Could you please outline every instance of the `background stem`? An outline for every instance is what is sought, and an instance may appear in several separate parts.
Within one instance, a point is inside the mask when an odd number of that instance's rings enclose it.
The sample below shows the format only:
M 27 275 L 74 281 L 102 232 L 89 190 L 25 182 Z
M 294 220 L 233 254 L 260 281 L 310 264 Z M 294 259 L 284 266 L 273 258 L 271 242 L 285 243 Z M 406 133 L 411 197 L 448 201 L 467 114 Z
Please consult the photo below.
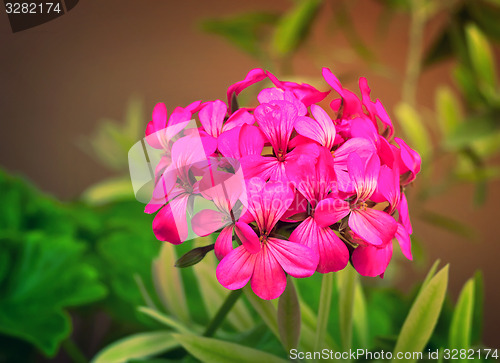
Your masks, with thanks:
M 237 290 L 233 290 L 227 297 L 223 304 L 218 311 L 204 332 L 203 336 L 208 337 L 213 336 L 216 331 L 222 323 L 227 315 L 238 299 L 241 295 L 243 290 L 239 289 Z

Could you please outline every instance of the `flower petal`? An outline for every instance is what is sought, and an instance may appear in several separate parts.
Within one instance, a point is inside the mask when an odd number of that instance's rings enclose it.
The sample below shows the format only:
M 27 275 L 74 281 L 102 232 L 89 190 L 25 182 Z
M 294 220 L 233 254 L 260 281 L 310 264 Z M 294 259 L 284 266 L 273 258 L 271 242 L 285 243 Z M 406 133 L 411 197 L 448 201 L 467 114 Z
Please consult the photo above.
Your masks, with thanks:
M 410 237 L 407 231 L 403 225 L 399 223 L 398 224 L 398 228 L 395 236 L 400 246 L 401 250 L 403 254 L 408 260 L 412 260 L 413 259 L 411 251 L 411 244 Z
M 228 254 L 233 250 L 233 243 L 232 239 L 233 233 L 233 225 L 223 228 L 223 229 L 217 238 L 215 243 L 215 247 L 214 251 L 216 256 L 220 261 Z
M 352 258 L 352 263 L 357 272 L 362 275 L 373 277 L 381 275 L 384 273 L 392 257 L 392 250 L 393 252 L 392 242 L 383 248 L 378 248 L 371 246 L 366 246 L 360 245 L 353 251 Z
M 236 222 L 235 229 L 236 233 L 244 246 L 248 252 L 253 254 L 258 253 L 261 249 L 261 244 L 258 236 L 248 224 L 241 222 Z
M 254 270 L 251 282 L 251 286 L 256 295 L 265 300 L 271 300 L 280 296 L 286 288 L 286 275 L 279 263 L 266 245 L 264 245 L 260 253 L 253 255 L 256 256 Z
M 281 266 L 287 273 L 294 277 L 301 278 L 311 276 L 315 271 L 318 264 L 318 256 L 316 252 L 303 244 L 296 242 L 283 240 L 275 238 L 269 238 L 268 241 L 267 246 Z
M 342 220 L 346 216 L 350 213 L 350 207 L 348 202 L 339 198 L 325 198 L 319 202 L 315 209 L 314 214 L 314 219 L 317 224 L 322 227 L 327 227 Z
M 252 276 L 257 255 L 249 253 L 243 246 L 239 246 L 224 257 L 218 265 L 216 269 L 216 277 L 220 284 L 229 289 L 232 290 L 240 289 L 246 285 Z
M 219 136 L 222 131 L 222 127 L 225 116 L 227 112 L 227 107 L 225 103 L 219 100 L 216 100 L 211 102 L 207 102 L 199 112 L 199 117 L 200 121 L 203 126 L 204 130 L 210 135 L 216 138 Z
M 206 236 L 231 223 L 225 219 L 226 215 L 218 211 L 210 209 L 204 209 L 194 215 L 191 222 L 193 231 L 196 235 L 201 236 Z
M 349 252 L 346 246 L 334 232 L 328 227 L 324 228 L 320 227 L 311 216 L 294 229 L 290 237 L 291 241 L 299 242 L 315 251 L 319 258 L 319 261 L 316 270 L 321 273 L 325 273 L 342 270 L 347 264 L 349 260 Z
M 153 231 L 157 239 L 161 241 L 166 241 L 175 244 L 180 244 L 185 241 L 188 235 L 186 212 L 189 195 L 183 194 L 172 200 L 159 211 L 153 221 Z
M 380 247 L 385 245 L 391 241 L 395 234 L 397 229 L 397 223 L 392 216 L 382 211 L 369 208 L 365 210 L 360 209 L 352 211 L 350 215 L 348 224 L 351 229 L 365 241 L 369 244 Z

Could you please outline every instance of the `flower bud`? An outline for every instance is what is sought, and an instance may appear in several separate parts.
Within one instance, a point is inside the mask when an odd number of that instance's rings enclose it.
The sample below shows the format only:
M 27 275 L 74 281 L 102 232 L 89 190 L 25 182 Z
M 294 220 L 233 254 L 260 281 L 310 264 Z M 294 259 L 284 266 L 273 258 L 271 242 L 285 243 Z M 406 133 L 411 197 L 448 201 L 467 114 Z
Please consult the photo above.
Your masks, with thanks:
M 196 248 L 188 252 L 178 259 L 175 264 L 175 267 L 184 268 L 192 266 L 200 262 L 204 258 L 206 254 L 214 249 L 215 243 L 210 245 Z

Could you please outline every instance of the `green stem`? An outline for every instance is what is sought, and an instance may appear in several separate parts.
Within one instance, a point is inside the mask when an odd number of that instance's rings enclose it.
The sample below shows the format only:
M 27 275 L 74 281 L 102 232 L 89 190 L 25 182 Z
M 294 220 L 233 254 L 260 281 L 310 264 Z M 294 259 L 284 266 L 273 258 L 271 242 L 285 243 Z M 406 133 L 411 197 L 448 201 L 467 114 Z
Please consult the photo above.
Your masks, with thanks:
M 67 354 L 71 359 L 73 362 L 78 363 L 88 363 L 87 359 L 78 347 L 73 341 L 70 337 L 69 337 L 62 342 L 62 347 Z
M 241 288 L 237 290 L 233 290 L 227 297 L 223 304 L 218 311 L 204 332 L 203 336 L 208 337 L 213 336 L 216 331 L 222 323 L 227 315 L 238 299 L 241 295 L 243 291 Z
M 328 273 L 323 275 L 320 296 L 320 301 L 318 311 L 317 326 L 314 346 L 316 351 L 320 351 L 324 346 L 324 344 L 330 311 L 333 287 L 333 273 Z

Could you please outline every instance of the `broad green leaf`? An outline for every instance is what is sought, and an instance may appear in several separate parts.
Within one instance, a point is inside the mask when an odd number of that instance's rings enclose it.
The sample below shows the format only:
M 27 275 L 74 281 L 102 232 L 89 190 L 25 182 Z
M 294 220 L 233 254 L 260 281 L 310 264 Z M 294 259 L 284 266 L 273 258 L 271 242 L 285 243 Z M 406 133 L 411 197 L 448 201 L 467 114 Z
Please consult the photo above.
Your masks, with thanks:
M 181 321 L 185 322 L 189 322 L 190 318 L 184 290 L 182 278 L 180 274 L 180 270 L 174 267 L 177 258 L 174 246 L 168 243 L 163 243 L 158 257 L 153 261 L 152 268 L 152 272 L 155 288 L 160 299 L 166 310 Z
M 318 314 L 314 348 L 315 351 L 318 351 L 324 348 L 325 340 L 325 336 L 327 331 L 327 327 L 329 319 L 329 315 L 331 308 L 331 303 L 333 287 L 333 273 L 329 273 L 322 276 L 322 282 L 320 294 L 320 300 L 318 310 Z
M 134 200 L 134 194 L 129 176 L 126 177 L 122 177 L 104 180 L 104 181 L 97 183 L 86 189 L 81 198 L 86 203 L 92 205 L 99 205 L 115 201 L 124 200 Z
M 285 363 L 285 360 L 274 355 L 250 348 L 245 346 L 216 339 L 196 336 L 192 335 L 187 335 L 173 334 L 173 337 L 194 357 L 205 363 L 235 363 L 233 362 L 246 363 L 262 362 L 271 363 Z
M 493 57 L 491 48 L 487 40 L 477 26 L 471 23 L 466 26 L 466 36 L 469 53 L 473 68 L 473 69 L 480 84 L 481 89 L 486 96 L 490 96 L 497 86 L 496 81 L 495 63 Z
M 308 34 L 321 4 L 322 0 L 298 0 L 293 8 L 285 14 L 280 19 L 275 31 L 272 42 L 272 48 L 280 56 L 285 56 L 295 51 Z
M 109 215 L 103 216 L 106 231 L 97 236 L 96 264 L 99 268 L 102 276 L 110 287 L 110 293 L 106 301 L 106 305 L 109 311 L 114 317 L 127 322 L 144 323 L 141 314 L 137 314 L 136 307 L 144 304 L 144 292 L 147 292 L 148 296 L 154 296 L 154 289 L 151 272 L 151 263 L 154 257 L 158 252 L 161 243 L 142 231 L 133 228 L 133 222 L 123 218 L 133 213 L 129 213 L 122 216 L 114 213 L 114 207 Z M 142 216 L 140 205 L 138 205 L 139 209 L 132 209 L 128 211 L 138 213 L 137 220 Z M 137 283 L 138 276 L 143 284 L 143 293 Z M 122 226 L 125 220 L 129 228 Z M 126 209 L 127 204 L 118 204 Z M 140 228 L 144 229 L 144 224 Z
M 440 314 L 446 293 L 448 281 L 448 265 L 438 272 L 420 291 L 416 298 L 402 327 L 392 356 L 396 357 L 398 352 L 419 352 L 423 351 L 431 336 Z M 409 362 L 416 362 L 416 359 L 406 360 Z
M 402 128 L 409 141 L 409 144 L 419 152 L 423 159 L 430 155 L 431 147 L 431 142 L 427 131 L 417 111 L 408 104 L 404 103 L 399 103 L 395 109 L 395 113 Z
M 466 102 L 467 102 L 468 106 L 475 107 L 484 103 L 484 101 L 479 92 L 477 83 L 474 75 L 470 67 L 465 64 L 461 63 L 456 66 L 453 72 L 454 77 Z
M 279 298 L 278 304 L 277 319 L 280 338 L 284 348 L 288 351 L 294 348 L 297 348 L 300 336 L 301 328 L 301 312 L 297 293 L 292 278 L 288 277 L 287 285 L 285 290 Z
M 193 331 L 187 327 L 181 322 L 177 321 L 176 319 L 166 315 L 158 311 L 144 306 L 140 306 L 138 310 L 148 316 L 162 324 L 175 330 L 181 333 L 189 333 Z
M 276 23 L 278 16 L 275 14 L 264 12 L 252 12 L 224 18 L 214 19 L 207 19 L 202 22 L 202 29 L 206 32 L 219 35 L 225 38 L 230 42 L 239 48 L 253 56 L 258 57 L 262 55 L 262 43 L 265 27 Z
M 255 295 L 249 286 L 244 287 L 244 292 L 247 298 L 252 306 L 257 312 L 264 322 L 270 329 L 278 339 L 280 338 L 278 325 L 277 318 L 277 312 L 276 308 L 271 301 L 261 299 Z
M 351 347 L 352 341 L 353 319 L 354 300 L 358 276 L 355 270 L 349 265 L 344 270 L 337 272 L 339 291 L 339 307 L 340 329 L 343 350 L 348 351 Z
M 471 345 L 471 336 L 472 322 L 474 311 L 474 305 L 475 291 L 474 280 L 470 279 L 465 284 L 459 296 L 452 319 L 449 336 L 449 349 L 468 349 Z
M 455 130 L 458 124 L 462 123 L 463 116 L 461 110 L 461 106 L 459 101 L 448 87 L 442 86 L 436 92 L 436 98 L 435 105 L 437 112 L 437 117 L 441 132 L 445 137 Z
M 125 363 L 132 359 L 147 358 L 167 351 L 179 345 L 176 340 L 172 337 L 171 332 L 163 331 L 157 331 L 153 332 L 149 332 L 136 334 L 117 341 L 108 346 L 98 353 L 91 363 Z
M 214 272 L 216 267 L 216 257 L 212 254 L 208 254 L 202 262 L 194 266 L 195 275 L 198 280 L 201 294 L 207 311 L 212 318 L 215 315 L 223 303 L 227 296 L 228 290 L 226 289 L 218 282 Z M 227 320 L 237 331 L 245 331 L 253 327 L 253 318 L 242 300 L 241 299 L 235 303 L 235 304 L 227 316 Z
M 0 255 L 6 255 L 11 263 L 9 273 L 3 276 L 3 280 L 0 284 L 0 333 L 11 335 L 27 341 L 33 344 L 48 356 L 53 356 L 57 351 L 59 344 L 70 335 L 71 323 L 66 308 L 83 305 L 103 298 L 106 292 L 104 286 L 97 280 L 97 271 L 83 260 L 84 248 L 82 244 L 61 236 L 56 237 L 42 233 L 26 233 L 18 239 L 4 238 L 0 240 Z

